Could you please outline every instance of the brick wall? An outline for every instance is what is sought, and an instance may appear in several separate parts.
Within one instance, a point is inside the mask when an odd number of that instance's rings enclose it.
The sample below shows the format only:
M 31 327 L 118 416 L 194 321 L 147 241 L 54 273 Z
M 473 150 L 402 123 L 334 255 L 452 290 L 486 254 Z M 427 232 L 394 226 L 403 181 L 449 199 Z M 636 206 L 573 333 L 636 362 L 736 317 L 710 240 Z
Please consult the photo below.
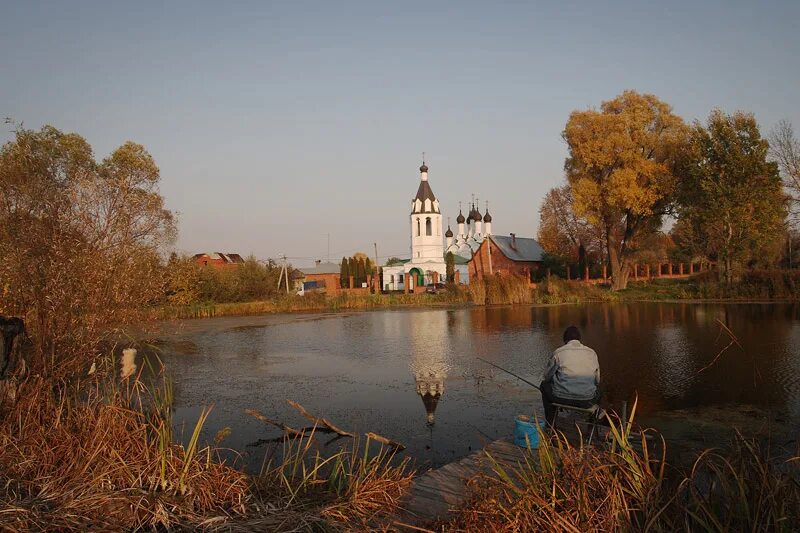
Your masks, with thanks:
M 340 289 L 340 274 L 309 274 L 305 276 L 305 281 L 317 281 L 321 289 L 323 285 L 327 293 L 337 293 Z
M 205 256 L 196 257 L 195 260 L 198 265 L 203 266 L 212 266 L 218 268 L 225 268 L 236 267 L 240 264 L 236 263 L 232 263 L 228 262 L 221 258 L 215 259 L 209 256 Z
M 529 262 L 515 261 L 508 259 L 490 239 L 485 239 L 468 264 L 470 280 L 475 280 L 490 275 L 489 256 L 491 247 L 491 273 L 505 275 L 511 274 L 525 276 L 531 279 L 531 273 L 536 271 L 542 264 L 538 262 Z

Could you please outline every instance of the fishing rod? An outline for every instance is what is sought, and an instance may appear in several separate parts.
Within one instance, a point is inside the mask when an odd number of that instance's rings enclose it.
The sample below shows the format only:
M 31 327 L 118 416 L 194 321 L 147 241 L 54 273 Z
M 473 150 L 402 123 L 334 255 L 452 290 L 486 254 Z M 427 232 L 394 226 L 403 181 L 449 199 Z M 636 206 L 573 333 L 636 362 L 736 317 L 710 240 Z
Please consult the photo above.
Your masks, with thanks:
M 496 368 L 509 374 L 530 385 L 538 390 L 541 390 L 540 387 L 516 374 L 491 362 L 481 358 L 477 356 L 477 359 L 482 361 Z

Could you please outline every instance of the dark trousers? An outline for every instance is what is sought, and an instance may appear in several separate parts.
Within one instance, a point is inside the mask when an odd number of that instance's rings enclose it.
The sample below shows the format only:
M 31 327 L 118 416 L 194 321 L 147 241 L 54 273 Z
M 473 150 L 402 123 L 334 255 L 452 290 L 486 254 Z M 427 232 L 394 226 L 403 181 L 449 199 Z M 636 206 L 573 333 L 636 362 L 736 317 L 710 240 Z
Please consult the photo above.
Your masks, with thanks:
M 549 425 L 553 424 L 556 413 L 556 408 L 551 404 L 556 403 L 583 408 L 588 408 L 599 403 L 601 395 L 599 388 L 597 390 L 594 398 L 584 400 L 580 400 L 556 397 L 553 393 L 552 386 L 552 381 L 543 381 L 540 386 L 546 421 Z

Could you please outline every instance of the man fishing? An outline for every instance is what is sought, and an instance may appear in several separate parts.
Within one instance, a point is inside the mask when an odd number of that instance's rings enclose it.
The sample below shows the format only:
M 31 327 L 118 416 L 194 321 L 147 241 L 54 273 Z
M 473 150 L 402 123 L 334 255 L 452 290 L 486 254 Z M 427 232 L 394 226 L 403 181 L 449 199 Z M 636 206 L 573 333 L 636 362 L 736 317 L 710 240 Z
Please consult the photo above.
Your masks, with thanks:
M 563 335 L 564 345 L 556 349 L 546 368 L 540 387 L 547 423 L 552 426 L 556 413 L 555 403 L 584 408 L 588 408 L 598 403 L 600 399 L 600 375 L 598 359 L 595 351 L 581 343 L 581 335 L 579 329 L 575 326 L 568 326 Z

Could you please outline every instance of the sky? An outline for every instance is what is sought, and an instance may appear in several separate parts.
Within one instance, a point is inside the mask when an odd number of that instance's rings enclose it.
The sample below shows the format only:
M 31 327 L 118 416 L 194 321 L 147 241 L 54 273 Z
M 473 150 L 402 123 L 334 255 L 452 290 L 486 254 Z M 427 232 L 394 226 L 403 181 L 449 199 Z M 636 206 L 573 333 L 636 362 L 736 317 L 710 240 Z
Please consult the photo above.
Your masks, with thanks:
M 706 118 L 712 109 L 753 111 L 765 134 L 782 118 L 800 128 L 800 1 L 745 2 L 302 2 L 15 2 L 0 0 L 0 113 L 36 130 L 45 124 L 85 136 L 100 159 L 129 139 L 145 145 L 161 169 L 161 193 L 180 219 L 177 250 L 188 253 L 217 251 L 253 254 L 262 259 L 284 255 L 299 266 L 360 251 L 385 257 L 409 255 L 409 211 L 418 185 L 421 154 L 425 151 L 432 188 L 454 226 L 459 204 L 474 196 L 489 201 L 494 233 L 536 236 L 540 203 L 549 189 L 562 184 L 566 147 L 560 136 L 571 111 L 596 107 L 627 89 L 656 94 L 687 121 Z M 0 143 L 12 138 L 10 125 L 3 125 Z

